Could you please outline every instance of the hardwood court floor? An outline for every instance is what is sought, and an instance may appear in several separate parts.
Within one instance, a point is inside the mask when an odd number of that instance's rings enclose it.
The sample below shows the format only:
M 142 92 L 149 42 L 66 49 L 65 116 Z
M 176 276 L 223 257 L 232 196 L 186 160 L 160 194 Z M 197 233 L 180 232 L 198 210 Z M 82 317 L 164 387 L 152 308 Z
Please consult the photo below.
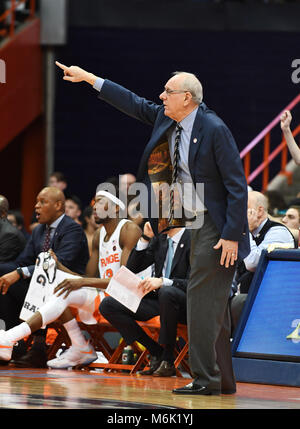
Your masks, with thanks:
M 152 409 L 156 408 L 183 409 L 219 409 L 223 410 L 252 409 L 300 409 L 300 388 L 241 383 L 237 383 L 237 393 L 233 395 L 207 396 L 175 395 L 171 393 L 172 389 L 186 384 L 191 380 L 187 378 L 158 378 L 120 373 L 111 373 L 80 371 L 36 369 L 22 369 L 9 366 L 0 366 L 0 408 L 4 409 L 86 409 L 101 408 L 121 410 L 137 408 Z

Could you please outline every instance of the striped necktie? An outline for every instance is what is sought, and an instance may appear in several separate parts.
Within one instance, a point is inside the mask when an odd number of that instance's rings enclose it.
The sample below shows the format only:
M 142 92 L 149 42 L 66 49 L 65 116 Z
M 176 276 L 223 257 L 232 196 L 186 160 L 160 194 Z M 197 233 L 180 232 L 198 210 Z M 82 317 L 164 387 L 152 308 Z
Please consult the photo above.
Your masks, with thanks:
M 169 219 L 169 223 L 171 223 L 174 218 L 174 187 L 177 180 L 178 170 L 178 163 L 180 158 L 179 149 L 180 140 L 181 134 L 183 128 L 182 127 L 179 123 L 177 123 L 175 131 L 175 143 L 174 148 L 173 163 L 172 180 L 170 194 L 170 204 Z

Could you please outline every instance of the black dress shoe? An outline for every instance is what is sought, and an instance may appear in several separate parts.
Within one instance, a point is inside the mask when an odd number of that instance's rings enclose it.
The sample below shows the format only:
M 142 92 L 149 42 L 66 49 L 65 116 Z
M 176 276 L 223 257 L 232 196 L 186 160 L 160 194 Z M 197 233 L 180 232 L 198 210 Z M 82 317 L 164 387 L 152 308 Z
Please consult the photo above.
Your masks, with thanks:
M 160 365 L 157 370 L 153 372 L 153 376 L 160 377 L 170 377 L 176 375 L 176 370 L 174 364 L 172 364 L 167 361 L 162 361 Z
M 172 392 L 176 394 L 181 394 L 200 395 L 218 395 L 221 393 L 220 390 L 213 390 L 208 388 L 204 386 L 202 386 L 192 382 L 193 383 L 191 383 L 187 385 L 173 390 Z
M 24 356 L 26 353 L 28 349 L 24 341 L 25 340 L 20 340 L 14 345 L 12 353 L 12 360 L 17 360 Z
M 17 367 L 28 368 L 47 368 L 47 355 L 45 350 L 41 349 L 31 348 L 25 355 L 18 359 L 14 360 L 13 359 L 10 363 L 13 365 Z
M 141 375 L 152 375 L 159 367 L 161 363 L 162 362 L 160 357 L 152 356 L 150 359 L 149 369 L 147 370 L 137 372 Z

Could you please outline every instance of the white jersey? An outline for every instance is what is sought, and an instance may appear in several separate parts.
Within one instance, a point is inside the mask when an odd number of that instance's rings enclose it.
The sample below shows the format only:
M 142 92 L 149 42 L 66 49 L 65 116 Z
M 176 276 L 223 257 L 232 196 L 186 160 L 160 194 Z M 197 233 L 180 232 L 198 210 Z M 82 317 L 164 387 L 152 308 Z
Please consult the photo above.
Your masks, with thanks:
M 35 268 L 20 316 L 21 320 L 26 320 L 48 301 L 53 294 L 55 287 L 67 278 L 80 278 L 80 276 L 76 276 L 57 269 L 55 261 L 48 252 L 43 252 L 38 255 Z M 108 241 L 104 241 L 106 231 L 104 227 L 101 228 L 99 239 L 99 272 L 101 278 L 111 278 L 119 269 L 121 265 L 121 258 L 122 250 L 119 243 L 120 231 L 124 224 L 131 221 L 127 219 L 122 219 L 119 223 Z M 99 306 L 101 301 L 105 296 L 104 291 L 96 288 L 88 287 L 83 287 L 86 294 L 86 299 L 84 304 L 76 308 L 77 312 L 76 316 L 77 320 L 89 324 L 94 324 L 101 320 L 101 316 L 99 312 Z
M 131 221 L 127 219 L 122 219 L 119 223 L 111 236 L 107 242 L 104 239 L 106 235 L 106 231 L 103 226 L 100 231 L 99 242 L 99 270 L 100 278 L 111 278 L 114 276 L 121 266 L 121 260 L 122 250 L 119 243 L 120 232 L 124 224 Z
M 52 296 L 54 288 L 57 286 L 56 275 L 57 273 L 55 260 L 47 252 L 43 252 L 38 255 L 36 260 L 35 269 L 31 279 L 30 283 L 23 305 L 20 315 L 20 320 L 28 320 L 41 306 L 47 302 L 50 296 Z
M 46 303 L 48 302 L 53 295 L 55 287 L 67 278 L 80 278 L 80 276 L 73 275 L 57 269 L 55 260 L 53 258 L 48 252 L 42 252 L 37 256 L 35 267 L 20 315 L 20 320 L 27 320 Z
M 57 269 L 55 261 L 48 252 L 41 252 L 38 256 L 36 261 L 34 273 L 33 273 L 20 315 L 20 320 L 27 320 L 52 297 L 55 287 L 64 280 L 69 278 L 80 278 L 80 276 L 73 275 Z M 86 299 L 81 308 L 77 308 L 78 320 L 88 324 L 93 324 L 97 323 L 97 313 L 100 302 L 99 294 L 97 288 L 83 287 L 86 293 Z

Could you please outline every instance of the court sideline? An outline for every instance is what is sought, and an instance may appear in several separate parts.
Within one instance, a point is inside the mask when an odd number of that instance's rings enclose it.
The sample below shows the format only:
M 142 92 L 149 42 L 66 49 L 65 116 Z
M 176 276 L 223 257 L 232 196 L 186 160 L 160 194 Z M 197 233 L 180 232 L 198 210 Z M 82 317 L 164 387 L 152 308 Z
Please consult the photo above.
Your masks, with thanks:
M 187 384 L 189 379 L 180 377 L 156 378 L 148 376 L 130 375 L 121 372 L 115 373 L 108 373 L 79 370 L 22 369 L 9 366 L 0 366 L 0 409 L 92 409 L 96 408 L 121 410 L 128 409 L 181 409 L 185 410 L 200 409 L 236 410 L 243 409 L 300 409 L 300 389 L 295 387 L 275 386 L 245 383 L 237 383 L 237 393 L 233 395 L 207 396 L 175 395 L 171 393 L 172 389 Z

